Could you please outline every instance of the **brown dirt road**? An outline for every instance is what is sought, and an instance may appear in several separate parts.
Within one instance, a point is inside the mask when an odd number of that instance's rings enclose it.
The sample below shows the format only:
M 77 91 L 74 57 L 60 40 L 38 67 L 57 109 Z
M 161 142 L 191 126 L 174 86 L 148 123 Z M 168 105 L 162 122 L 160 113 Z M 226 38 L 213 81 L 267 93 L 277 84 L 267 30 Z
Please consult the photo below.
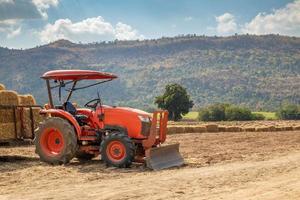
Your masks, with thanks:
M 181 150 L 187 165 L 181 168 L 154 172 L 146 169 L 142 166 L 136 165 L 129 169 L 122 169 L 106 168 L 104 164 L 98 159 L 80 164 L 75 158 L 70 164 L 63 166 L 51 166 L 39 161 L 34 152 L 34 147 L 0 148 L 0 199 L 132 199 L 275 199 L 300 199 L 300 132 L 292 131 L 291 132 L 249 133 L 220 133 L 186 134 L 170 135 L 169 143 L 181 142 Z

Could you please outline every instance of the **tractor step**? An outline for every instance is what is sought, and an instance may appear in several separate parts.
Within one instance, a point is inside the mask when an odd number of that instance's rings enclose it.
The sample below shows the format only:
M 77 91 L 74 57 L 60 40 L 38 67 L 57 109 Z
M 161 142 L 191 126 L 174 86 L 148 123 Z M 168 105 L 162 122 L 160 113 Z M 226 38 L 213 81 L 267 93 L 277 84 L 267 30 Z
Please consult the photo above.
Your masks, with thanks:
M 96 136 L 82 136 L 78 139 L 81 141 L 94 141 L 98 140 L 98 137 Z

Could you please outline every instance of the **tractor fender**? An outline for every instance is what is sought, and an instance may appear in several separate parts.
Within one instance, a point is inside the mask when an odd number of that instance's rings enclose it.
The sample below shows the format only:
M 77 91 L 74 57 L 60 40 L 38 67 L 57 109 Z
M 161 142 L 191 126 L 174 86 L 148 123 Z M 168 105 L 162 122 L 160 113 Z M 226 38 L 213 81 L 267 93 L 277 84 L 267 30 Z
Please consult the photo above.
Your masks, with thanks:
M 116 125 L 105 125 L 104 128 L 106 130 L 116 130 L 121 132 L 125 134 L 126 135 L 128 135 L 128 132 L 126 128 L 122 126 Z
M 63 110 L 55 109 L 42 109 L 40 112 L 40 114 L 51 114 L 51 116 L 61 117 L 62 118 L 68 120 L 71 124 L 72 125 L 74 126 L 77 136 L 80 137 L 81 133 L 81 128 L 76 119 L 69 113 Z

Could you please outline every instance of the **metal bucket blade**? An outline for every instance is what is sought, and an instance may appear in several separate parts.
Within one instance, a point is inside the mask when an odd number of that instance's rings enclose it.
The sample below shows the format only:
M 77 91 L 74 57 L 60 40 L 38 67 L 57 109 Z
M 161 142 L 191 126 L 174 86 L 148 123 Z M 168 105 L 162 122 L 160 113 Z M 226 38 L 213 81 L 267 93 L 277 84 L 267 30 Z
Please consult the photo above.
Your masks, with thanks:
M 179 152 L 179 144 L 174 144 L 172 145 L 171 145 L 160 147 L 151 148 L 146 158 L 146 163 L 148 168 L 150 168 L 154 170 L 159 170 L 168 168 L 172 167 L 181 166 L 184 164 L 184 160 Z

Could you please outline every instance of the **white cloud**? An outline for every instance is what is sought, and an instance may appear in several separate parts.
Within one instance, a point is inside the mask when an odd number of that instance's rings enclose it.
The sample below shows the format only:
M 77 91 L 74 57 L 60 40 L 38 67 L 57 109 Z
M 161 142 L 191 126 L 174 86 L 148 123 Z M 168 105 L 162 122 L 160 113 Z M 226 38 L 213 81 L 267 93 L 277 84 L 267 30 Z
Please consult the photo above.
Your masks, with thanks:
M 59 1 L 60 0 L 32 0 L 33 4 L 35 4 L 35 5 L 40 13 L 43 17 L 43 18 L 47 19 L 48 18 L 47 11 L 46 13 L 47 9 L 49 9 L 52 5 L 52 7 L 56 7 L 58 5 Z
M 7 34 L 7 38 L 9 38 L 10 39 L 15 37 L 21 33 L 21 27 L 16 28 L 18 29 L 13 30 Z
M 234 15 L 233 15 L 229 13 L 223 13 L 225 14 L 215 17 L 217 23 L 217 27 L 216 29 L 219 34 L 231 34 L 236 32 L 237 30 L 237 24 L 236 24 Z
M 185 16 L 184 21 L 189 21 L 193 20 L 193 17 L 189 16 L 187 17 L 186 18 Z
M 242 29 L 243 34 L 244 33 L 257 34 L 268 34 L 272 33 L 277 34 L 291 35 L 300 36 L 300 1 L 295 1 L 295 2 L 287 4 L 284 8 L 276 9 L 278 10 L 273 10 L 273 12 L 269 14 L 264 13 L 260 13 L 255 17 L 248 23 L 246 23 Z
M 8 39 L 14 38 L 15 37 L 21 33 L 21 28 L 20 21 L 22 20 L 3 20 L 1 21 L 0 22 L 0 33 L 4 33 Z
M 134 29 L 130 26 L 126 24 L 119 22 L 118 22 L 115 29 L 115 37 L 119 40 L 130 40 L 141 39 L 141 40 L 145 38 L 143 35 L 139 35 L 137 30 Z
M 126 24 L 120 22 L 114 27 L 110 23 L 106 21 L 100 16 L 93 18 L 88 18 L 78 22 L 73 23 L 70 19 L 61 19 L 57 20 L 54 24 L 47 24 L 44 28 L 39 34 L 40 40 L 45 43 L 54 41 L 60 39 L 69 39 L 74 41 L 78 41 L 89 42 L 97 40 L 99 41 L 99 38 L 112 39 L 126 40 L 139 39 L 144 39 L 143 35 L 138 34 L 138 31 L 134 29 L 130 26 Z

